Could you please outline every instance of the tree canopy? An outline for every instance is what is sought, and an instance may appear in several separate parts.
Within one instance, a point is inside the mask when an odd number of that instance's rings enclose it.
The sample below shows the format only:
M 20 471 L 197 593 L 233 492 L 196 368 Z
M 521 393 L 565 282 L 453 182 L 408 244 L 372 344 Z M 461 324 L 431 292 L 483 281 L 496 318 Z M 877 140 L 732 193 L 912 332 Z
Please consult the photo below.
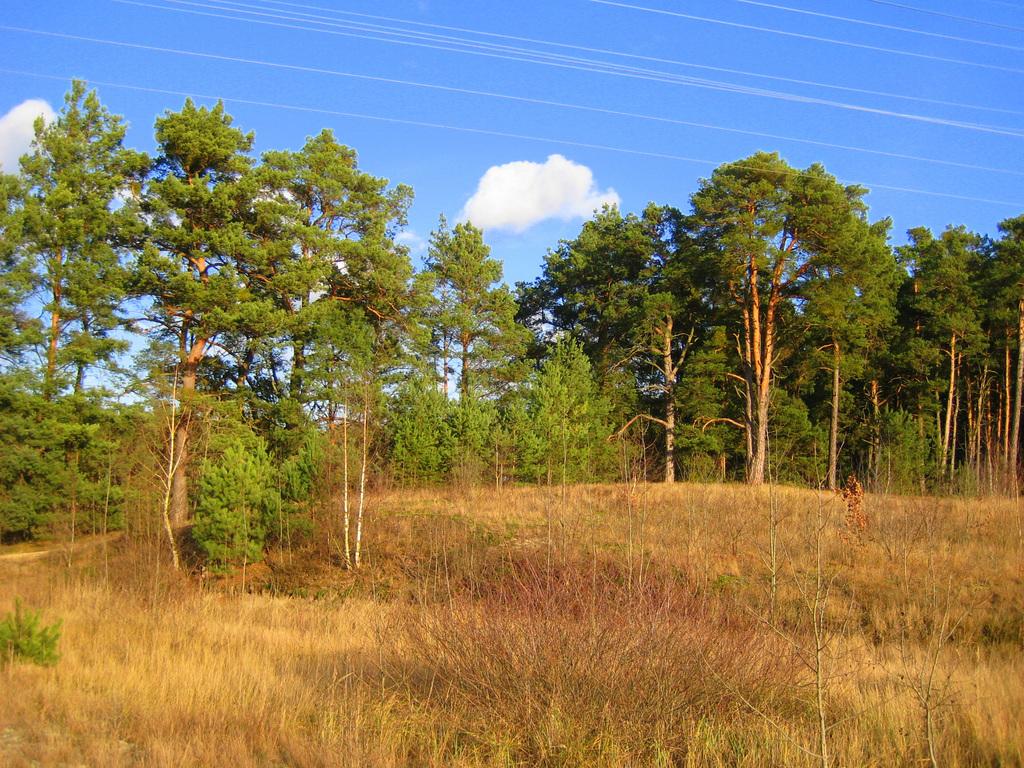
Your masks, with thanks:
M 638 213 L 605 206 L 547 252 L 538 279 L 509 288 L 484 232 L 469 222 L 440 220 L 419 270 L 400 241 L 413 190 L 360 169 L 356 152 L 324 129 L 297 150 L 258 149 L 254 133 L 238 128 L 222 104 L 186 103 L 154 121 L 155 158 L 127 148 L 127 126 L 78 81 L 52 124 L 39 123 L 18 175 L 0 175 L 0 433 L 11 448 L 0 462 L 0 538 L 26 538 L 67 526 L 123 524 L 126 506 L 142 498 L 173 552 L 188 529 L 219 568 L 258 558 L 261 547 L 327 503 L 345 510 L 339 558 L 357 564 L 364 490 L 375 482 L 418 485 L 592 482 L 621 480 L 627 454 L 653 479 L 780 481 L 835 488 L 851 474 L 865 485 L 910 491 L 946 488 L 1010 491 L 1017 488 L 1024 365 L 1024 216 L 1000 222 L 996 239 L 953 225 L 938 235 L 918 227 L 893 249 L 889 219 L 870 220 L 865 188 L 841 184 L 818 164 L 796 169 L 775 153 L 762 152 L 718 167 L 683 206 L 651 203 Z

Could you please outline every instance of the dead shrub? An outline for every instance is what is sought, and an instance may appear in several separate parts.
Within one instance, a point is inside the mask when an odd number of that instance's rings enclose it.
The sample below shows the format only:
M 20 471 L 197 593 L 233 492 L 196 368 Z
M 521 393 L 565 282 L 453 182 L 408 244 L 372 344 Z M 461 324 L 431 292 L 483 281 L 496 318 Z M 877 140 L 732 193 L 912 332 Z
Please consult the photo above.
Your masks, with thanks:
M 840 493 L 848 509 L 840 535 L 844 543 L 852 547 L 864 548 L 866 535 L 868 530 L 869 520 L 864 507 L 864 492 L 861 485 L 855 476 L 851 475 Z
M 792 696 L 804 675 L 794 652 L 773 633 L 723 604 L 700 595 L 669 573 L 650 574 L 642 585 L 631 584 L 619 567 L 609 562 L 548 562 L 543 552 L 511 554 L 500 580 L 477 585 L 476 596 L 409 611 L 396 650 L 384 661 L 391 683 L 459 720 L 463 744 L 473 740 L 476 749 L 495 749 L 485 741 L 500 733 L 506 741 L 500 748 L 525 764 L 569 763 L 629 756 L 643 764 L 666 752 L 682 755 L 692 726 L 704 718 L 729 719 L 749 711 L 744 700 L 766 709 L 793 708 Z

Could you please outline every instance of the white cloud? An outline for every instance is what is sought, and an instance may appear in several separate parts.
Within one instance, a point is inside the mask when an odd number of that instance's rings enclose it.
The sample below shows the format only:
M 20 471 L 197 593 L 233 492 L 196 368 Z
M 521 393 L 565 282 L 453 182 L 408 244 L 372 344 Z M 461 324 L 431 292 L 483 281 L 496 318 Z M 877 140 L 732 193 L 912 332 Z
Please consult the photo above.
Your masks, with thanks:
M 15 174 L 19 172 L 18 159 L 29 151 L 34 135 L 34 122 L 41 114 L 48 124 L 57 115 L 47 102 L 39 99 L 30 99 L 15 107 L 0 118 L 0 172 Z
M 396 244 L 403 245 L 409 248 L 410 254 L 414 256 L 425 253 L 427 246 L 426 241 L 412 230 L 404 230 L 395 236 L 394 240 Z
M 520 161 L 492 167 L 481 178 L 477 189 L 458 218 L 482 229 L 503 228 L 522 231 L 543 220 L 550 218 L 570 219 L 590 217 L 593 212 L 606 204 L 619 204 L 619 197 L 612 188 L 602 192 L 597 189 L 591 169 L 556 154 L 550 156 L 544 164 L 526 161 Z

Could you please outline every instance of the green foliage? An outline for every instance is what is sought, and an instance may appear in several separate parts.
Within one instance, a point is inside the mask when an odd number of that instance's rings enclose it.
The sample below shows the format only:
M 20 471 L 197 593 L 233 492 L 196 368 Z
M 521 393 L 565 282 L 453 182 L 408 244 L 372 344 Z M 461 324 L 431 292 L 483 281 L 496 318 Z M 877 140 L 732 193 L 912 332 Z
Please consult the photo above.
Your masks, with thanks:
M 287 460 L 281 465 L 282 499 L 289 502 L 302 503 L 312 497 L 322 472 L 325 458 L 324 435 L 315 429 L 308 429 L 297 454 Z
M 23 257 L 23 220 L 19 209 L 25 195 L 24 182 L 20 177 L 0 172 L 0 370 L 10 370 L 22 362 L 22 356 L 25 351 L 42 340 L 41 324 L 25 310 L 24 303 L 31 294 L 34 283 L 31 260 Z
M 804 400 L 783 390 L 776 390 L 772 397 L 772 418 L 770 432 L 770 472 L 776 482 L 816 487 L 822 485 L 825 476 L 827 461 L 827 432 L 818 424 L 812 424 Z
M 227 437 L 218 461 L 204 460 L 199 486 L 199 494 L 192 533 L 194 539 L 216 569 L 229 569 L 233 564 L 259 561 L 262 557 L 268 525 L 272 524 L 281 502 L 277 487 L 277 473 L 262 437 L 241 434 Z
M 116 197 L 147 162 L 145 156 L 122 147 L 127 125 L 101 105 L 95 91 L 87 92 L 84 82 L 74 81 L 60 116 L 47 126 L 40 118 L 36 123 L 32 151 L 20 161 L 27 193 L 21 210 L 23 241 L 21 253 L 31 272 L 33 290 L 43 310 L 44 351 L 43 390 L 51 398 L 72 384 L 75 392 L 83 391 L 86 371 L 99 364 L 112 365 L 118 355 L 127 349 L 128 343 L 115 333 L 122 325 L 125 273 L 120 245 L 136 225 L 128 208 L 116 205 Z
M 280 493 L 278 507 L 270 511 L 266 539 L 275 541 L 280 545 L 292 541 L 295 536 L 308 537 L 312 531 L 312 512 L 321 494 L 326 462 L 326 437 L 316 426 L 307 429 L 297 452 L 280 465 L 279 481 Z
M 261 378 L 270 394 L 285 391 L 298 406 L 331 411 L 337 408 L 339 391 L 356 378 L 355 371 L 364 369 L 375 352 L 397 353 L 409 315 L 420 303 L 412 282 L 412 267 L 405 249 L 393 241 L 398 228 L 403 225 L 413 192 L 403 184 L 389 190 L 387 179 L 375 177 L 358 167 L 356 151 L 339 143 L 329 129 L 309 139 L 300 152 L 265 152 L 257 174 L 275 205 L 270 211 L 278 229 L 267 234 L 279 247 L 265 249 L 261 272 L 268 299 L 282 311 L 281 324 L 274 328 L 277 343 L 259 351 L 251 374 Z M 279 350 L 290 347 L 290 371 Z
M 392 442 L 392 456 L 396 481 L 409 485 L 430 485 L 444 483 L 451 460 L 451 437 L 448 430 L 448 417 L 453 405 L 438 388 L 433 375 L 413 374 L 400 386 L 392 405 L 390 422 Z
M 197 530 L 217 564 L 258 556 L 268 526 L 279 533 L 301 524 L 337 477 L 368 479 L 386 465 L 402 484 L 519 480 L 570 482 L 615 476 L 606 438 L 635 418 L 628 438 L 643 446 L 644 468 L 662 463 L 671 482 L 675 463 L 702 477 L 737 477 L 738 458 L 752 483 L 779 469 L 778 479 L 815 484 L 854 471 L 896 488 L 1017 486 L 1024 368 L 1024 216 L 1000 223 L 1000 242 L 951 226 L 938 237 L 919 227 L 896 253 L 888 244 L 890 221 L 868 222 L 864 188 L 841 185 L 818 164 L 796 170 L 776 154 L 762 152 L 716 169 L 691 198 L 692 214 L 651 203 L 640 215 L 606 207 L 546 255 L 542 277 L 511 294 L 479 228 L 441 219 L 418 277 L 398 239 L 413 192 L 359 169 L 356 152 L 324 130 L 297 151 L 254 152 L 254 134 L 238 130 L 222 106 L 185 105 L 155 121 L 156 160 L 124 147 L 127 126 L 76 80 L 56 121 L 37 124 L 32 149 L 20 162 L 21 176 L 0 174 L 0 532 L 0 538 L 25 538 L 115 522 L 121 498 L 116 446 L 138 434 L 131 418 L 90 389 L 98 374 L 106 385 L 129 374 L 119 366 L 134 331 L 146 333 L 151 380 L 174 379 L 173 472 L 167 483 L 171 527 L 190 522 L 190 495 L 203 506 Z M 215 444 L 200 488 L 191 488 L 202 431 L 216 419 L 253 425 L 245 458 Z M 341 474 L 324 456 L 329 444 L 344 455 Z M 281 457 L 280 473 L 265 468 L 270 452 Z M 406 380 L 414 362 L 431 371 Z
M 0 377 L 0 441 L 5 447 L 0 453 L 0 540 L 28 540 L 52 533 L 56 527 L 66 532 L 119 528 L 122 498 L 118 441 L 131 439 L 136 433 L 131 409 L 115 410 L 92 394 L 68 395 L 52 400 L 19 386 L 11 377 Z
M 18 661 L 22 661 L 48 666 L 56 664 L 60 657 L 57 651 L 58 642 L 61 635 L 61 618 L 51 625 L 41 625 L 41 611 L 24 610 L 21 598 L 16 598 L 14 611 L 8 613 L 0 623 L 0 665 Z
M 842 186 L 817 163 L 804 170 L 794 169 L 776 153 L 759 152 L 749 158 L 719 167 L 691 198 L 694 211 L 692 227 L 696 241 L 710 254 L 715 265 L 725 324 L 730 326 L 740 352 L 738 374 L 743 382 L 747 482 L 764 483 L 767 466 L 772 393 L 777 387 L 781 361 L 803 348 L 806 327 L 799 322 L 799 311 L 828 280 L 818 279 L 830 272 L 840 274 L 852 255 L 864 251 L 866 238 L 876 242 L 881 234 L 862 222 L 867 210 L 862 200 L 867 191 L 857 186 Z
M 676 432 L 678 453 L 689 467 L 691 480 L 725 479 L 726 457 L 742 455 L 743 448 L 742 415 L 742 400 L 736 395 L 735 384 L 729 377 L 736 365 L 734 345 L 730 343 L 724 327 L 716 326 L 708 332 L 702 344 L 692 350 L 687 365 L 678 385 L 679 399 L 679 422 Z
M 893 409 L 885 412 L 882 421 L 880 433 L 880 464 L 877 476 L 877 485 L 887 493 L 908 494 L 920 492 L 925 489 L 935 473 L 935 447 L 930 432 L 926 433 L 920 420 L 902 409 Z
M 390 422 L 393 467 L 396 481 L 409 485 L 435 485 L 452 482 L 465 486 L 475 485 L 483 481 L 493 466 L 499 416 L 498 407 L 491 401 L 466 398 L 455 401 L 448 399 L 439 389 L 433 376 L 428 374 L 413 374 L 399 389 L 393 401 Z
M 533 283 L 519 286 L 520 317 L 541 339 L 553 344 L 566 333 L 575 339 L 589 359 L 602 391 L 612 393 L 616 390 L 611 384 L 619 375 L 619 363 L 633 356 L 633 344 L 642 321 L 650 262 L 658 247 L 650 226 L 634 214 L 623 216 L 616 206 L 607 206 L 584 224 L 581 234 L 572 241 L 562 241 L 557 248 L 546 255 L 543 275 Z
M 449 379 L 457 374 L 460 397 L 492 397 L 501 393 L 518 374 L 517 365 L 524 350 L 528 334 L 523 327 L 515 323 L 516 303 L 507 285 L 496 285 L 502 279 L 502 263 L 490 257 L 490 249 L 483 241 L 483 232 L 468 223 L 458 223 L 452 231 L 442 215 L 438 230 L 432 234 L 425 270 L 419 277 L 425 283 L 424 292 L 431 295 L 424 315 L 430 329 L 430 351 L 438 362 L 447 393 Z
M 449 475 L 453 481 L 462 486 L 476 485 L 483 479 L 486 469 L 493 464 L 494 436 L 497 419 L 497 410 L 493 402 L 470 399 L 461 399 L 450 408 L 447 424 L 451 442 Z
M 240 343 L 250 336 L 268 332 L 279 320 L 258 289 L 261 262 L 260 221 L 254 218 L 263 190 L 251 170 L 253 162 L 245 153 L 251 149 L 253 137 L 235 128 L 220 103 L 212 109 L 195 106 L 189 99 L 180 113 L 168 113 L 156 121 L 156 137 L 161 151 L 141 200 L 141 211 L 147 220 L 146 245 L 138 255 L 133 274 L 132 293 L 140 299 L 149 299 L 145 314 L 159 337 L 173 341 L 185 374 L 184 388 L 188 391 L 218 336 L 228 336 L 232 353 L 241 354 Z
M 550 357 L 530 382 L 526 390 L 528 421 L 522 440 L 521 472 L 525 478 L 552 484 L 583 482 L 593 482 L 603 478 L 613 457 L 613 450 L 607 440 L 612 431 L 608 423 L 609 406 L 606 399 L 599 394 L 590 363 L 579 343 L 570 338 L 559 341 Z

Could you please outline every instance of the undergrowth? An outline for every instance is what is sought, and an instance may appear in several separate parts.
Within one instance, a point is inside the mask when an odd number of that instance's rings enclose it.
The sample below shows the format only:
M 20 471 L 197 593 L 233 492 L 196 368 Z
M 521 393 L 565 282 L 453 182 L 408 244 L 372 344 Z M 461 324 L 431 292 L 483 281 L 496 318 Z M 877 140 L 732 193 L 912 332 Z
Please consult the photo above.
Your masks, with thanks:
M 121 541 L 43 562 L 0 561 L 0 601 L 23 595 L 27 603 L 63 617 L 60 664 L 55 669 L 7 664 L 0 706 L 0 763 L 6 765 L 475 767 L 480 766 L 819 766 L 819 724 L 825 724 L 830 760 L 841 765 L 1010 766 L 1024 763 L 1020 554 L 1014 506 L 995 500 L 973 502 L 866 496 L 852 537 L 843 499 L 810 492 L 680 484 L 675 487 L 605 486 L 456 493 L 395 492 L 376 495 L 368 509 L 364 569 L 344 569 L 328 537 L 269 552 L 265 562 L 227 578 L 171 569 L 158 525 L 137 525 Z M 768 558 L 772 519 L 776 521 L 777 559 Z

